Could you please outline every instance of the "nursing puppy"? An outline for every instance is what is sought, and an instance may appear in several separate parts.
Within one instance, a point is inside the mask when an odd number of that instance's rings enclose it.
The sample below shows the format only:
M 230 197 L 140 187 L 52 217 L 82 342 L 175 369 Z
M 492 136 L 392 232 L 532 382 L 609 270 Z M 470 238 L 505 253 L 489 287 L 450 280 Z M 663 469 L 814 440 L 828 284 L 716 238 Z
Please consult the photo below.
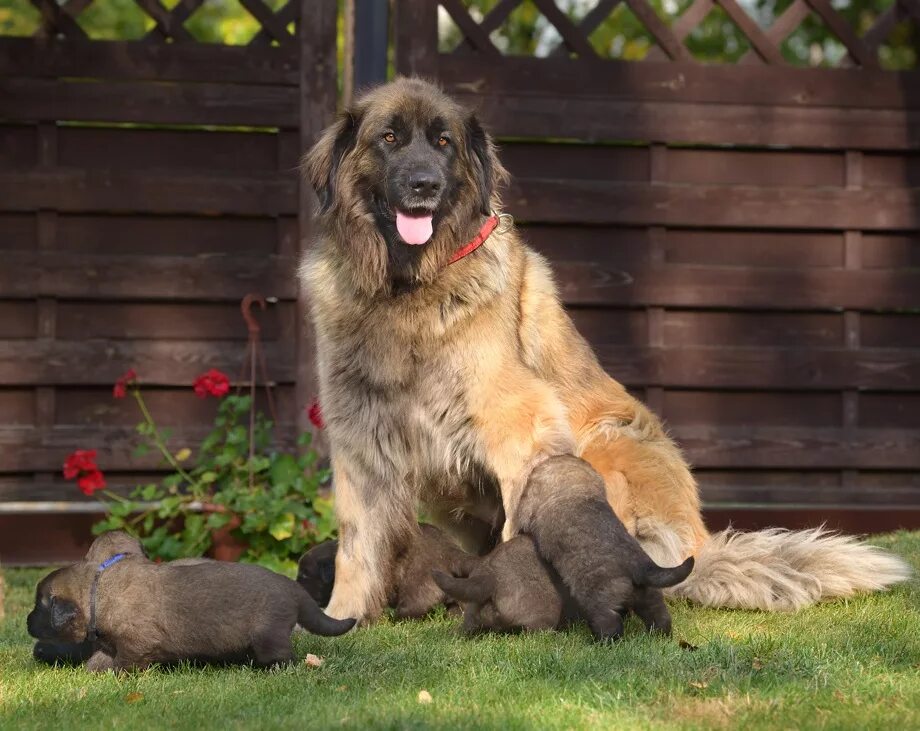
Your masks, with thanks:
M 319 635 L 339 635 L 354 626 L 354 619 L 336 620 L 325 615 L 303 589 L 291 580 L 258 566 L 211 561 L 177 564 L 156 564 L 140 553 L 117 553 L 97 562 L 105 546 L 120 545 L 124 537 L 107 534 L 96 540 L 83 561 L 53 572 L 40 582 L 36 591 L 36 603 L 27 620 L 28 632 L 37 639 L 59 643 L 93 642 L 94 653 L 87 663 L 88 671 L 142 669 L 154 663 L 173 663 L 187 660 L 205 662 L 253 662 L 262 667 L 293 660 L 291 633 L 296 623 Z
M 396 558 L 396 579 L 387 604 L 395 610 L 396 617 L 401 619 L 422 617 L 438 605 L 452 603 L 444 591 L 435 581 L 432 575 L 433 571 L 439 570 L 453 574 L 466 574 L 475 563 L 476 559 L 459 548 L 440 530 L 432 525 L 420 524 L 420 531 Z M 335 559 L 339 541 L 326 541 L 310 550 L 300 559 L 297 582 L 321 605 L 328 603 L 333 588 L 335 576 Z
M 576 457 L 565 455 L 547 459 L 533 470 L 524 491 L 520 506 L 521 530 L 532 535 L 537 550 L 565 580 L 571 596 L 597 639 L 618 639 L 623 633 L 623 613 L 631 609 L 642 619 L 648 629 L 670 634 L 671 620 L 660 589 L 678 584 L 687 578 L 694 566 L 693 556 L 673 568 L 663 568 L 653 561 L 614 513 L 606 499 L 603 478 L 586 462 Z
M 463 602 L 465 631 L 562 628 L 575 619 L 584 618 L 598 640 L 617 639 L 623 634 L 623 615 L 631 609 L 643 620 L 648 630 L 671 634 L 671 619 L 659 588 L 681 583 L 694 567 L 692 557 L 675 568 L 661 568 L 652 561 L 606 503 L 601 477 L 584 461 L 574 457 L 562 456 L 547 460 L 534 470 L 524 492 L 521 509 L 528 520 L 527 527 L 535 536 L 520 535 L 503 544 L 481 560 L 466 578 L 457 578 L 435 571 L 434 579 L 447 594 Z M 569 495 L 564 507 L 553 504 L 547 493 L 564 489 Z M 566 587 L 556 570 L 541 555 L 566 568 L 571 583 Z M 547 531 L 547 521 L 562 521 L 565 528 Z
M 533 539 L 526 535 L 520 535 L 499 545 L 488 555 L 479 559 L 466 578 L 451 576 L 444 572 L 435 570 L 433 576 L 434 580 L 447 596 L 461 603 L 464 615 L 463 630 L 470 634 L 486 631 L 506 632 L 520 630 L 540 630 L 561 629 L 579 617 L 578 609 L 558 574 L 538 553 Z

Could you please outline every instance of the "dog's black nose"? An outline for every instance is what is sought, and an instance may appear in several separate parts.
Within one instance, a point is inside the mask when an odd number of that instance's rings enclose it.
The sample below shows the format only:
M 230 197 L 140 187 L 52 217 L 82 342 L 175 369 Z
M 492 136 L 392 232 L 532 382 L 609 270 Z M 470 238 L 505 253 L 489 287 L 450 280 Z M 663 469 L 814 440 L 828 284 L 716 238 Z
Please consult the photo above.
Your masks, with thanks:
M 409 185 L 414 192 L 420 195 L 431 196 L 435 194 L 440 190 L 441 184 L 441 180 L 435 173 L 428 171 L 416 171 L 409 174 Z

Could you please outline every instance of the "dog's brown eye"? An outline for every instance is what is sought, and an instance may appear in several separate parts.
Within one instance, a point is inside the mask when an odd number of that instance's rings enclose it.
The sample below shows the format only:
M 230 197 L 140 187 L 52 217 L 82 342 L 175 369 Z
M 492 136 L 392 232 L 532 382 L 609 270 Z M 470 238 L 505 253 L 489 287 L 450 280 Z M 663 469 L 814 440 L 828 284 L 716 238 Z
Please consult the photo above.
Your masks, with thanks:
M 393 144 L 396 140 L 395 134 L 391 132 L 386 132 L 383 136 L 384 141 L 388 144 Z
M 442 147 L 446 147 L 449 143 L 449 139 L 445 136 L 441 135 L 438 139 L 438 145 Z

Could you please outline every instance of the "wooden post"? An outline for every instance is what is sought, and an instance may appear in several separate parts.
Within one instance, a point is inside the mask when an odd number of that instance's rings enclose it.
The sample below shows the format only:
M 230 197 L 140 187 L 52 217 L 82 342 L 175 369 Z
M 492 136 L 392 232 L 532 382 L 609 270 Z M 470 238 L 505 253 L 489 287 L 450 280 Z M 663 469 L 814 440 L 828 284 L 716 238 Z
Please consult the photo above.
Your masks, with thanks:
M 300 149 L 305 152 L 312 146 L 322 132 L 333 120 L 337 104 L 336 66 L 337 12 L 336 0 L 302 0 L 300 31 Z M 305 292 L 298 286 L 296 364 L 296 379 L 295 392 L 298 430 L 303 431 L 310 429 L 306 408 L 318 392 L 315 368 L 315 341 L 309 315 Z M 313 234 L 311 225 L 316 202 L 315 195 L 308 184 L 301 179 L 298 202 L 299 250 L 301 256 L 308 246 Z M 320 437 L 314 445 L 318 451 L 324 451 L 325 444 Z M 291 276 L 297 276 L 293 270 Z
M 347 0 L 346 30 L 346 77 L 343 81 L 344 96 L 347 104 L 351 99 L 353 93 L 359 93 L 364 89 L 387 80 L 388 61 L 387 56 L 389 36 L 389 0 Z

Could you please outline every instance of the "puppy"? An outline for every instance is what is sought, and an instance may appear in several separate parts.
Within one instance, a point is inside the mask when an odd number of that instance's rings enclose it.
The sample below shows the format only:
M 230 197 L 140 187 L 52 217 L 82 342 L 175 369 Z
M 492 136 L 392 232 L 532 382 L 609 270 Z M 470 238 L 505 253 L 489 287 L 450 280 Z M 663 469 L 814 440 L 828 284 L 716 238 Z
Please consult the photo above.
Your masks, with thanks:
M 597 640 L 615 639 L 623 635 L 623 615 L 631 609 L 643 620 L 648 630 L 671 634 L 671 620 L 660 589 L 682 582 L 693 568 L 693 557 L 675 568 L 663 568 L 654 563 L 608 506 L 601 477 L 584 461 L 567 455 L 548 459 L 532 471 L 519 508 L 526 521 L 522 527 L 532 535 L 520 535 L 497 547 L 473 569 L 466 579 L 435 572 L 434 580 L 447 594 L 463 602 L 466 631 L 559 628 L 579 617 L 586 620 Z M 562 582 L 556 569 L 572 579 L 568 587 Z M 565 491 L 566 502 L 552 499 Z
M 587 462 L 576 457 L 564 455 L 545 460 L 531 472 L 520 503 L 521 530 L 533 537 L 537 550 L 567 581 L 567 588 L 597 640 L 616 639 L 623 635 L 623 613 L 631 609 L 643 620 L 648 630 L 671 634 L 671 619 L 660 589 L 678 584 L 690 574 L 694 564 L 693 556 L 673 568 L 661 568 L 649 557 L 615 514 L 607 501 L 603 479 Z
M 396 617 L 402 619 L 423 617 L 440 604 L 453 603 L 433 578 L 432 572 L 437 569 L 454 574 L 466 574 L 476 563 L 475 558 L 458 548 L 440 529 L 428 524 L 420 524 L 420 531 L 397 556 L 393 589 L 388 599 L 388 605 L 394 609 Z M 297 580 L 321 606 L 327 604 L 331 595 L 335 577 L 335 559 L 338 541 L 328 541 L 314 547 L 300 558 Z
M 74 643 L 38 640 L 33 647 L 33 658 L 37 661 L 48 665 L 75 666 L 87 662 L 96 650 L 96 641 L 90 640 Z M 148 557 L 140 542 L 135 538 L 121 531 L 112 531 L 102 535 L 94 541 L 84 559 L 86 561 L 100 563 L 108 557 L 121 553 Z M 194 557 L 174 560 L 170 565 L 174 566 L 185 565 L 194 565 L 210 561 L 208 558 Z
M 507 632 L 522 630 L 538 630 L 561 629 L 580 617 L 578 609 L 558 574 L 538 553 L 533 539 L 526 535 L 519 535 L 499 545 L 488 555 L 479 559 L 466 578 L 458 578 L 437 570 L 433 571 L 433 579 L 448 597 L 462 603 L 464 617 L 463 630 L 470 634 L 486 631 Z
M 291 633 L 296 623 L 317 634 L 331 636 L 345 633 L 356 623 L 353 619 L 337 620 L 326 616 L 298 584 L 259 566 L 211 561 L 176 564 L 155 564 L 140 553 L 116 553 L 97 563 L 110 546 L 132 540 L 127 536 L 106 534 L 96 540 L 83 561 L 53 572 L 38 583 L 35 605 L 27 620 L 28 632 L 37 639 L 59 643 L 93 642 L 94 652 L 85 665 L 89 671 L 143 669 L 154 663 L 170 664 L 186 660 L 205 662 L 251 662 L 265 667 L 293 660 Z

